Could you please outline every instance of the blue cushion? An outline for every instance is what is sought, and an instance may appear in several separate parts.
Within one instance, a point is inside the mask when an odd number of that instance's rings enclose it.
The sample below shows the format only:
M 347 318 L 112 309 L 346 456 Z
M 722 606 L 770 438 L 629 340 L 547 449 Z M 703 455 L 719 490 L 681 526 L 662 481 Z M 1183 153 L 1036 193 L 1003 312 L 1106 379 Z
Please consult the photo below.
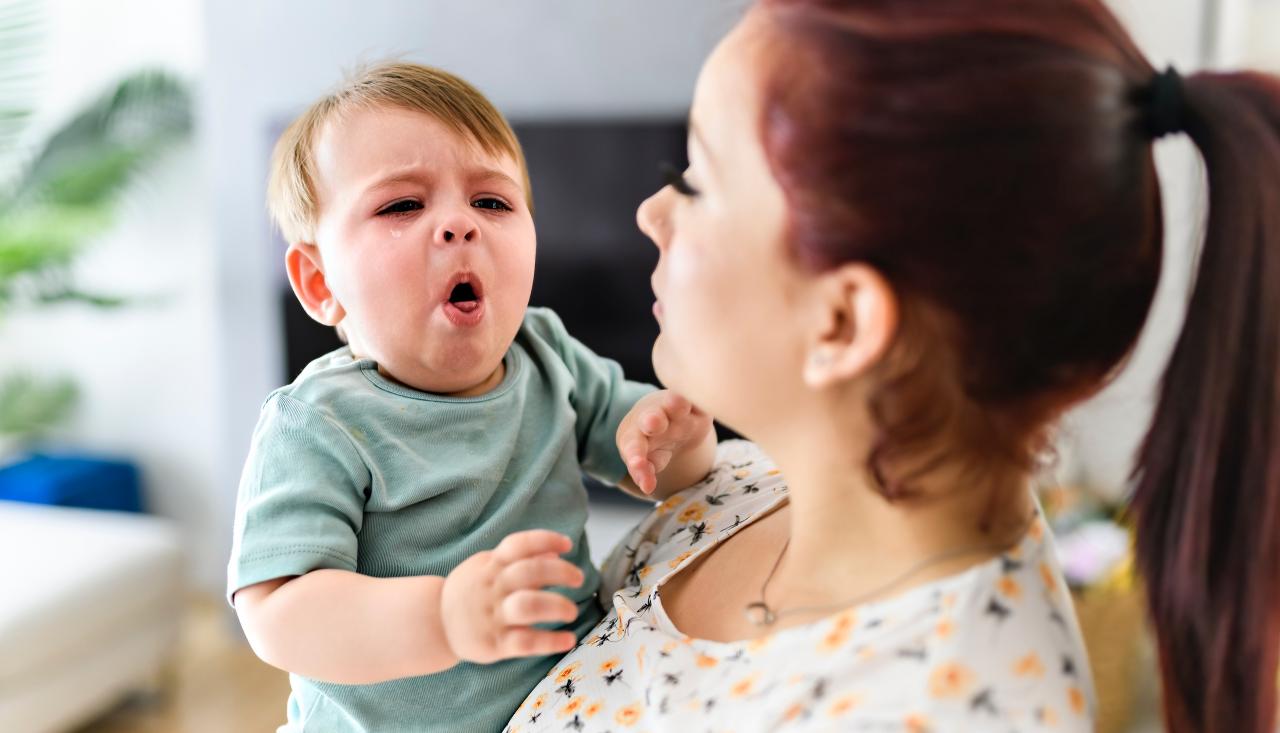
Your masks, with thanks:
M 139 473 L 135 464 L 122 461 L 80 456 L 37 454 L 24 460 L 0 469 L 0 499 L 31 503 L 71 507 L 138 512 L 143 511 Z

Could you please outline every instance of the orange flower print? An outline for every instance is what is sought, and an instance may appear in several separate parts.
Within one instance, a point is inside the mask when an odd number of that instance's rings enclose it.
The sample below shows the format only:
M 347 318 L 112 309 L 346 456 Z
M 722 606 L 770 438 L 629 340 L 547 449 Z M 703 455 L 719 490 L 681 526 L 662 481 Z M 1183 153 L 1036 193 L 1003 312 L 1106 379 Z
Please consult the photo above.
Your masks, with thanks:
M 735 479 L 745 479 L 750 475 L 750 471 L 746 469 L 738 469 L 733 475 Z
M 569 665 L 560 670 L 555 679 L 557 683 L 563 683 L 572 677 L 574 677 L 581 666 L 581 662 L 576 662 Z
M 756 653 L 769 646 L 772 640 L 772 635 L 767 635 L 758 637 L 750 641 L 747 646 L 748 653 Z
M 704 653 L 700 653 L 696 656 L 695 661 L 696 665 L 700 668 L 707 669 L 713 668 L 718 665 L 718 660 Z
M 1017 660 L 1014 665 L 1013 670 L 1014 675 L 1020 677 L 1025 677 L 1042 678 L 1045 673 L 1045 669 L 1039 657 L 1035 652 L 1032 652 Z
M 935 632 L 940 639 L 948 639 L 954 632 L 954 623 L 948 618 L 942 618 L 937 624 L 935 628 Z
M 531 706 L 533 713 L 541 710 L 545 707 L 547 695 L 545 693 L 538 696 L 533 702 Z
M 743 678 L 731 686 L 729 692 L 730 696 L 736 698 L 740 698 L 750 694 L 753 690 L 760 673 L 755 673 L 747 677 Z
M 1042 562 L 1039 567 L 1041 578 L 1045 585 L 1047 590 L 1052 591 L 1056 591 L 1058 585 L 1056 577 L 1048 563 Z
M 1071 686 L 1067 692 L 1069 706 L 1074 713 L 1082 715 L 1085 711 L 1086 707 L 1086 699 L 1084 694 L 1077 686 Z
M 904 722 L 905 730 L 909 733 L 926 733 L 929 729 L 928 719 L 922 715 L 918 714 L 912 714 L 907 716 Z
M 1022 589 L 1019 583 L 1012 576 L 1004 575 L 998 582 L 998 588 L 1001 593 L 1012 600 L 1017 600 L 1021 598 Z
M 636 653 L 637 667 L 640 672 L 644 671 L 645 654 L 646 646 L 642 644 Z
M 639 569 L 636 573 L 637 578 L 643 581 L 652 571 L 652 566 L 646 565 Z
M 664 501 L 657 507 L 656 511 L 659 516 L 663 516 L 673 510 L 685 501 L 685 497 L 678 495 L 670 497 Z
M 584 697 L 576 697 L 568 703 L 560 708 L 557 714 L 560 717 L 568 717 L 577 713 L 582 708 L 585 703 Z
M 1040 721 L 1045 725 L 1051 727 L 1056 726 L 1058 719 L 1055 709 L 1051 707 L 1045 707 L 1040 712 Z
M 614 657 L 604 662 L 598 667 L 599 674 L 606 675 L 614 671 L 620 664 L 620 658 Z
M 962 696 L 968 692 L 974 681 L 974 674 L 970 669 L 958 663 L 952 662 L 940 665 L 934 670 L 929 679 L 929 690 L 931 695 L 936 698 L 950 698 Z
M 588 719 L 593 717 L 603 710 L 603 703 L 599 701 L 593 701 L 584 708 L 583 715 Z
M 825 635 L 819 646 L 819 650 L 826 653 L 832 652 L 844 646 L 849 638 L 849 633 L 847 630 L 835 629 Z
M 673 569 L 677 567 L 694 553 L 690 550 L 682 553 L 671 560 L 668 564 L 669 568 Z
M 851 609 L 840 613 L 832 620 L 834 630 L 845 631 L 851 631 L 856 624 L 857 616 L 857 612 Z
M 643 715 L 643 709 L 640 703 L 632 703 L 616 711 L 614 721 L 620 725 L 629 727 L 635 724 Z
M 828 716 L 834 718 L 841 717 L 857 707 L 861 700 L 859 696 L 852 694 L 847 694 L 835 700 L 828 708 Z
M 686 507 L 677 517 L 677 521 L 683 524 L 690 522 L 702 520 L 706 507 L 701 502 L 697 502 Z
M 766 476 L 773 476 L 778 475 L 782 472 L 778 469 L 772 469 L 766 473 Z
M 789 722 L 798 719 L 806 712 L 803 704 L 799 703 L 793 703 L 786 711 L 784 714 L 784 720 Z

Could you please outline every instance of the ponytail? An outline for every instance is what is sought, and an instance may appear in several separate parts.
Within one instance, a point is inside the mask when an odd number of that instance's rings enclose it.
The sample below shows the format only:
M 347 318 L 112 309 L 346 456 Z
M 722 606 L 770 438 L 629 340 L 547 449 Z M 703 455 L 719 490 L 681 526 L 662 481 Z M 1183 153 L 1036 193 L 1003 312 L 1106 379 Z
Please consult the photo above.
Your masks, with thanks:
M 1280 654 L 1280 78 L 1254 73 L 1205 74 L 1181 81 L 1181 127 L 1200 149 L 1207 171 L 1209 207 L 1205 239 L 1185 323 L 1160 386 L 1153 422 L 1138 457 L 1133 507 L 1137 524 L 1136 559 L 1145 580 L 1159 649 L 1166 723 L 1172 733 L 1271 733 L 1276 722 L 1278 658 Z

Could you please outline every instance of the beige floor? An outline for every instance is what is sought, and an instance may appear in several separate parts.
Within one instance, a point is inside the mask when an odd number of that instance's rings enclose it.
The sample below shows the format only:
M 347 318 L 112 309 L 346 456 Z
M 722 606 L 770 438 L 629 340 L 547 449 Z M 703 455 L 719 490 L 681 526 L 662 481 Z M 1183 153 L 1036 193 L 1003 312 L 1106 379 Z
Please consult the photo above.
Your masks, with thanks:
M 197 599 L 190 605 L 174 667 L 155 693 L 135 695 L 105 717 L 81 729 L 77 733 L 268 733 L 284 722 L 286 702 L 289 690 L 287 675 L 261 662 L 233 629 L 233 621 L 225 606 L 213 599 Z

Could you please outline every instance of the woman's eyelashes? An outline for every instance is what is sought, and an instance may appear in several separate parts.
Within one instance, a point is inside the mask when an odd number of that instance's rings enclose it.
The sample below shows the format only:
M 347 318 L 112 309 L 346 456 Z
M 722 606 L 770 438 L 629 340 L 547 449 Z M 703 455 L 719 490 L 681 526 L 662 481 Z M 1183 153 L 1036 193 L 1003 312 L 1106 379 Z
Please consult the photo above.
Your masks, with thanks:
M 663 163 L 660 167 L 666 184 L 670 186 L 678 193 L 685 196 L 693 197 L 698 195 L 699 191 L 689 184 L 682 171 L 678 170 L 675 166 L 669 163 Z

